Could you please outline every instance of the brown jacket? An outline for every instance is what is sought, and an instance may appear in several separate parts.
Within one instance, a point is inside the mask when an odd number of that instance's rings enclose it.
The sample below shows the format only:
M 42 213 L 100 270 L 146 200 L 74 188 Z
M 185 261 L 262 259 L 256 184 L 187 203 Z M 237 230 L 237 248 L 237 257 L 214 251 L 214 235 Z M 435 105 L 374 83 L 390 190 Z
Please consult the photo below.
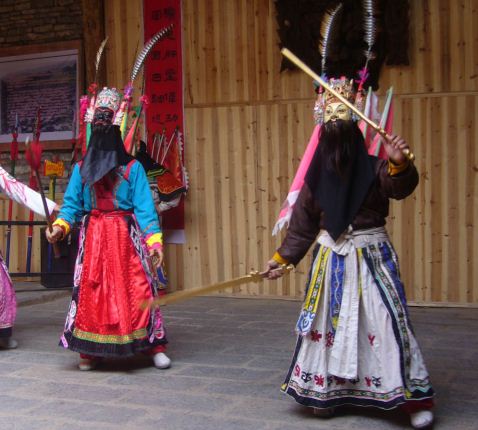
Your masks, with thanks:
M 371 187 L 352 223 L 353 230 L 358 230 L 384 226 L 389 212 L 389 198 L 402 199 L 411 194 L 416 187 L 419 179 L 417 170 L 412 163 L 401 173 L 391 176 L 388 169 L 388 161 L 374 157 L 376 178 Z M 294 208 L 286 236 L 277 252 L 284 260 L 295 265 L 303 258 L 314 241 L 318 233 L 323 226 L 323 212 L 314 198 L 309 187 L 304 184 Z

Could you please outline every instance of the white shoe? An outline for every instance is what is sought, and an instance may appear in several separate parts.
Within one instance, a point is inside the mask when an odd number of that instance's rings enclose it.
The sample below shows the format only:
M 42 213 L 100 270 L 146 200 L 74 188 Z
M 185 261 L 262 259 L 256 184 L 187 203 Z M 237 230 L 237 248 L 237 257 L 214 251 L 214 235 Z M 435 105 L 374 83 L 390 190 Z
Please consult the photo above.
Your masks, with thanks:
M 432 411 L 428 410 L 423 410 L 410 414 L 411 422 L 412 427 L 415 429 L 424 429 L 432 425 L 434 419 Z
M 335 414 L 335 409 L 334 407 L 331 407 L 327 408 L 313 408 L 313 412 L 315 416 L 322 418 L 330 418 L 334 416 Z
M 78 367 L 80 371 L 88 371 L 93 370 L 97 367 L 98 361 L 98 360 L 91 359 L 87 358 L 80 358 L 79 362 Z
M 4 338 L 0 339 L 0 348 L 3 349 L 14 349 L 18 347 L 18 342 L 10 337 L 6 338 Z
M 159 369 L 165 369 L 170 367 L 171 365 L 171 360 L 163 353 L 162 352 L 154 354 L 153 359 L 155 367 Z

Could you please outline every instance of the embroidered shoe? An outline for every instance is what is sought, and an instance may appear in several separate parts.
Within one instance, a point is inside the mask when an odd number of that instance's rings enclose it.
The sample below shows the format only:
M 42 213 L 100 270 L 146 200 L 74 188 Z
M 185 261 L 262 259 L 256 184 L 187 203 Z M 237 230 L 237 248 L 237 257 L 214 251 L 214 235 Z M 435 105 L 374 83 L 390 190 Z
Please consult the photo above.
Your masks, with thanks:
M 429 428 L 433 423 L 434 418 L 433 415 L 432 411 L 428 410 L 423 410 L 410 414 L 411 420 L 411 424 L 414 429 L 422 429 Z
M 159 353 L 154 354 L 153 359 L 154 364 L 156 368 L 161 369 L 165 369 L 170 367 L 171 365 L 171 361 L 163 352 L 159 352 Z
M 80 371 L 88 371 L 93 370 L 97 367 L 98 361 L 98 360 L 87 358 L 80 358 L 79 362 L 78 367 Z
M 10 337 L 6 338 L 4 338 L 0 339 L 0 349 L 14 349 L 18 347 L 18 342 Z
M 334 407 L 331 407 L 327 408 L 313 408 L 313 412 L 315 416 L 322 418 L 330 418 L 334 416 L 335 414 L 335 409 Z

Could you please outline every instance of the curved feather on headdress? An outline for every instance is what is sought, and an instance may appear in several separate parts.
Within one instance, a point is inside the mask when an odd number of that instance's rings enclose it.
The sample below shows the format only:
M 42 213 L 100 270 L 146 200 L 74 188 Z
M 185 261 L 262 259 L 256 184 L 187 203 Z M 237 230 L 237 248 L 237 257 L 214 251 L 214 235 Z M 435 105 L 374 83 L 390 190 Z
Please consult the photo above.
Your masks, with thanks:
M 99 68 L 101 60 L 102 55 L 106 44 L 108 39 L 108 35 L 102 42 L 100 45 L 96 55 L 95 62 L 95 73 L 94 82 L 96 82 Z
M 378 32 L 377 19 L 377 9 L 376 0 L 363 0 L 364 37 L 364 40 L 368 48 L 364 51 L 365 59 L 366 57 L 365 66 L 359 72 L 359 80 L 355 81 L 359 83 L 359 92 L 363 89 L 365 83 L 369 77 L 368 66 L 370 61 L 376 57 L 376 53 L 372 51 L 375 44 Z
M 131 73 L 130 82 L 131 83 L 133 82 L 140 70 L 147 56 L 156 43 L 170 33 L 173 27 L 173 24 L 171 24 L 164 28 L 155 34 L 145 45 L 140 53 L 137 57 Z
M 332 33 L 334 32 L 334 27 L 335 19 L 342 8 L 343 4 L 339 3 L 333 10 L 329 10 L 325 13 L 324 18 L 322 22 L 320 31 L 321 37 L 319 48 L 320 54 L 322 58 L 322 74 L 325 74 L 326 63 L 329 52 L 329 45 Z
M 367 62 L 375 57 L 375 54 L 372 50 L 376 40 L 377 32 L 377 25 L 375 15 L 376 15 L 375 0 L 363 0 L 364 22 L 364 39 L 367 45 L 367 49 L 365 52 Z

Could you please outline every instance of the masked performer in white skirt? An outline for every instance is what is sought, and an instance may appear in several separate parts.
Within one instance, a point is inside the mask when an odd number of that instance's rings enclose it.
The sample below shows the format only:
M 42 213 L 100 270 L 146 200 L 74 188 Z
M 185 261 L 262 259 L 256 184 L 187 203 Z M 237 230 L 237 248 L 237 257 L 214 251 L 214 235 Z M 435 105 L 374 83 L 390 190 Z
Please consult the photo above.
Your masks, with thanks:
M 389 199 L 404 199 L 414 191 L 419 179 L 415 166 L 403 155 L 408 143 L 398 136 L 385 146 L 389 161 L 368 155 L 362 134 L 349 108 L 327 92 L 321 108 L 323 121 L 318 137 L 318 145 L 312 157 L 294 206 L 286 236 L 272 259 L 267 264 L 268 278 L 274 279 L 282 275 L 281 264 L 298 264 L 315 242 L 314 256 L 304 302 L 296 327 L 298 339 L 291 366 L 282 389 L 299 403 L 313 408 L 317 415 L 330 416 L 336 406 L 347 405 L 367 406 L 390 409 L 400 406 L 410 413 L 413 428 L 424 428 L 432 424 L 433 389 L 409 319 L 404 289 L 400 276 L 397 256 L 384 227 L 389 210 Z M 342 79 L 332 83 L 337 91 L 354 103 L 354 93 L 350 81 Z

